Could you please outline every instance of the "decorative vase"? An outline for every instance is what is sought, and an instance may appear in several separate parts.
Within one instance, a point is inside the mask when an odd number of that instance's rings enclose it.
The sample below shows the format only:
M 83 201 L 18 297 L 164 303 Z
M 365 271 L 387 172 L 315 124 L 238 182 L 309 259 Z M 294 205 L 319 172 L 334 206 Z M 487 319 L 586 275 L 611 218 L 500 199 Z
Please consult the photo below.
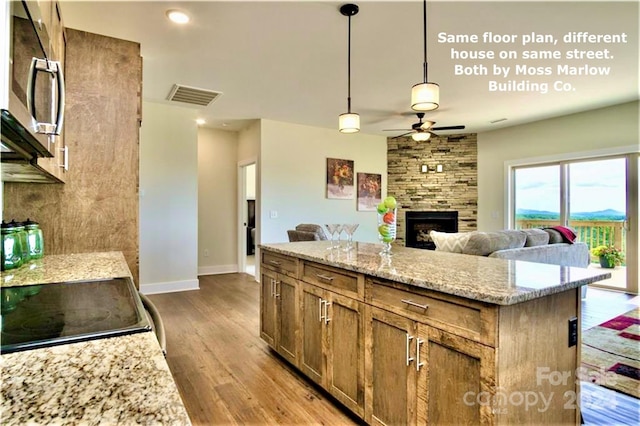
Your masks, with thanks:
M 610 264 L 608 260 L 605 256 L 600 256 L 599 259 L 600 266 L 603 268 L 607 268 L 611 269 L 615 267 L 615 264 Z
M 391 243 L 396 240 L 397 218 L 397 208 L 392 209 L 388 209 L 384 212 L 378 211 L 378 237 L 383 245 L 383 250 L 378 254 L 383 255 L 391 256 Z

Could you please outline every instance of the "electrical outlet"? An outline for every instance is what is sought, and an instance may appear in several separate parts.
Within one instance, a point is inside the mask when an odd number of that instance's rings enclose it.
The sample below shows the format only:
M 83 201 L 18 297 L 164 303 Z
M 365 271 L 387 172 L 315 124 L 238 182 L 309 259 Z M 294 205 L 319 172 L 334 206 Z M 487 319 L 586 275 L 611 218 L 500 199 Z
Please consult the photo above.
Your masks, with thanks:
M 208 257 L 209 255 L 209 250 L 207 249 L 206 248 L 203 252 L 204 257 Z
M 578 317 L 574 317 L 568 320 L 568 347 L 571 347 L 577 345 L 578 341 Z

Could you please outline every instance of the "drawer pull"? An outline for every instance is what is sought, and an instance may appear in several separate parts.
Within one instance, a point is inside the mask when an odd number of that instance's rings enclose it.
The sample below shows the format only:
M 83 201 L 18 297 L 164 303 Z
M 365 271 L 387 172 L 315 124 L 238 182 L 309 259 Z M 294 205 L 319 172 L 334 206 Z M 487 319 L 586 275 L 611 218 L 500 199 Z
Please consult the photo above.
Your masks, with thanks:
M 269 260 L 269 263 L 273 265 L 280 266 L 281 264 L 281 262 L 273 260 Z
M 403 299 L 400 301 L 408 305 L 420 308 L 424 310 L 427 310 L 429 306 L 425 304 L 426 305 L 422 305 L 412 301 L 413 300 L 407 300 Z
M 334 280 L 334 277 L 329 276 L 321 274 L 317 274 L 315 275 L 319 278 L 330 282 Z
M 410 362 L 415 360 L 413 359 L 415 358 L 410 357 L 410 342 L 413 338 L 413 336 L 410 336 L 407 332 L 406 337 L 406 365 L 409 366 Z

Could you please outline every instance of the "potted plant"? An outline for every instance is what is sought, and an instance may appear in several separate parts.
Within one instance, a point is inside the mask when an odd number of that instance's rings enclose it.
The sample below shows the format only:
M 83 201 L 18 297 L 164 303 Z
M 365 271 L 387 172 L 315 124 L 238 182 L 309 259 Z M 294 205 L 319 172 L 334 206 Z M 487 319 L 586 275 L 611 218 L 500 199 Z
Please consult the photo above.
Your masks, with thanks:
M 620 265 L 624 259 L 623 253 L 612 245 L 601 245 L 592 249 L 591 252 L 593 255 L 598 257 L 600 262 L 601 267 L 606 268 L 613 268 L 617 265 Z

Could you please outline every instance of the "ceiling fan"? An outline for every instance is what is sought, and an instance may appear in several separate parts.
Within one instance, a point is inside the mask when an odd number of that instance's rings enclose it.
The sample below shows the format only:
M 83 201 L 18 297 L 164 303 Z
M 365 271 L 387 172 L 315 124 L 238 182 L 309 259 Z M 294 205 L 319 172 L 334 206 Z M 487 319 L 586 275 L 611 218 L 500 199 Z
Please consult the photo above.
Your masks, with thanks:
M 419 119 L 419 122 L 412 124 L 411 129 L 385 129 L 382 131 L 405 131 L 407 132 L 391 138 L 393 139 L 403 137 L 411 134 L 413 139 L 417 141 L 425 141 L 429 139 L 431 135 L 439 136 L 432 131 L 449 130 L 460 130 L 465 129 L 464 125 L 451 126 L 437 127 L 433 127 L 436 122 L 427 120 L 423 121 L 425 113 L 423 112 L 415 113 Z

